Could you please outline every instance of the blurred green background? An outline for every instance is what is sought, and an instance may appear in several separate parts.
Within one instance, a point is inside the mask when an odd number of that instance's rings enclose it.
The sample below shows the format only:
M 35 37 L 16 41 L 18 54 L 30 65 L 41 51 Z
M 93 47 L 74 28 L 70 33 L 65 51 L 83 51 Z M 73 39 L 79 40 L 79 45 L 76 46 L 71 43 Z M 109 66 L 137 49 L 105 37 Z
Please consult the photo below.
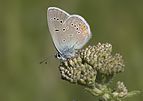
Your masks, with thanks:
M 82 87 L 75 85 L 69 83 L 60 79 L 60 74 L 58 69 L 59 61 L 53 57 L 56 51 L 52 43 L 52 39 L 48 30 L 46 15 L 48 7 L 53 6 L 58 7 L 72 14 L 78 14 L 84 17 L 90 25 L 93 35 L 90 41 L 87 45 L 94 45 L 99 42 L 103 43 L 107 42 L 113 44 L 113 53 L 117 52 L 123 55 L 125 62 L 126 67 L 125 72 L 120 74 L 116 76 L 115 81 L 119 80 L 123 81 L 127 86 L 129 90 L 143 90 L 143 0 L 78 0 L 0 0 L 0 101 L 97 101 L 95 97 L 91 95 L 87 92 Z M 128 101 L 143 101 L 143 95 L 138 95 L 125 100 Z M 48 57 L 48 64 L 38 64 L 44 57 Z

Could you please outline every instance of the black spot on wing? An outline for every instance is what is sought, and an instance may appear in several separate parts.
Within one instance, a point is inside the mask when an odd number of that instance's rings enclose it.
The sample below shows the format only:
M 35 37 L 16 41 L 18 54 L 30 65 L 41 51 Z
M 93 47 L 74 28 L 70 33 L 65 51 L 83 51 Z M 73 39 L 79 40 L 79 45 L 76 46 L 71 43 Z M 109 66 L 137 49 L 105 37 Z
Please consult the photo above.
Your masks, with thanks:
M 58 32 L 60 30 L 57 29 L 54 31 Z

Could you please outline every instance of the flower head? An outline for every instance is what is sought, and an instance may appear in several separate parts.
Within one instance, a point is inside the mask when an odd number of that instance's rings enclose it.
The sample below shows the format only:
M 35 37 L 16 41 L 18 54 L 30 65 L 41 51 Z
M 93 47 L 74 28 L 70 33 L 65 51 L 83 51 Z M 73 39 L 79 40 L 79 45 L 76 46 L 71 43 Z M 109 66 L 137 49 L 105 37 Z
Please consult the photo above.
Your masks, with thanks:
M 73 58 L 68 59 L 65 61 L 61 61 L 59 68 L 60 70 L 62 79 L 69 81 L 69 82 L 78 84 L 83 85 L 89 87 L 94 87 L 95 83 L 102 83 L 109 82 L 112 77 L 116 74 L 124 71 L 124 65 L 122 57 L 120 54 L 111 55 L 112 49 L 112 45 L 107 43 L 103 44 L 99 43 L 95 46 L 88 46 L 87 48 L 80 50 L 78 50 L 77 55 Z

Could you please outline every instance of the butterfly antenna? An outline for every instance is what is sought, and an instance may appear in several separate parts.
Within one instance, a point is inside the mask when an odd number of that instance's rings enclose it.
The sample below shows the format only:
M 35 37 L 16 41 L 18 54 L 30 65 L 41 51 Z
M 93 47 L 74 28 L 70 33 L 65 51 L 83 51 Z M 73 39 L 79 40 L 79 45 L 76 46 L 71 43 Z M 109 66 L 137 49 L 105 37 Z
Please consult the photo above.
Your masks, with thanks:
M 44 63 L 47 64 L 47 62 L 48 58 L 43 59 L 41 62 L 40 60 L 40 64 Z

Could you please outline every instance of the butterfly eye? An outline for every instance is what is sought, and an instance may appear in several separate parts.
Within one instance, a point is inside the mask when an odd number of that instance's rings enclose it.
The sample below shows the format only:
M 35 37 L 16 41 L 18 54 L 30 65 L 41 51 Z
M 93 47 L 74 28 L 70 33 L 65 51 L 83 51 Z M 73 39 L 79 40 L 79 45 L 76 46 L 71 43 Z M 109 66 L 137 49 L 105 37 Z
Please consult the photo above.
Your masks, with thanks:
M 55 20 L 57 18 L 54 17 L 53 19 Z
M 55 55 L 55 58 L 61 59 L 61 55 L 59 53 Z
M 77 30 L 79 30 L 78 26 L 76 29 Z
M 57 17 L 57 22 L 59 20 Z

